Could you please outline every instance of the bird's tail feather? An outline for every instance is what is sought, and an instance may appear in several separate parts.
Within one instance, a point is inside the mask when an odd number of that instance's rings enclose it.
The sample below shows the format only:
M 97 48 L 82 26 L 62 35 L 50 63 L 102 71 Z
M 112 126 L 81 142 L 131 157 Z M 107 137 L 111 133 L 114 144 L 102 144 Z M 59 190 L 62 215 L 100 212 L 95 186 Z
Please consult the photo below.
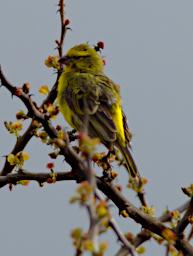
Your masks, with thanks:
M 131 177 L 136 178 L 137 176 L 140 180 L 140 175 L 136 164 L 130 151 L 128 147 L 127 146 L 123 147 L 125 146 L 119 146 L 119 148 L 124 158 L 126 166 L 128 171 L 131 176 Z

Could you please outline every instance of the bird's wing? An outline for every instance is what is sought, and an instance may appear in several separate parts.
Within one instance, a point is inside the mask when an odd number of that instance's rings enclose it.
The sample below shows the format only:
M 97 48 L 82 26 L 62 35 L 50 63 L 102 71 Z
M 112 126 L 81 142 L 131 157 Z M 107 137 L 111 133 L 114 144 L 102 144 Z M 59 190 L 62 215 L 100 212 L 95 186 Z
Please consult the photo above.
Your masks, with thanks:
M 113 113 L 114 109 L 118 103 L 117 94 L 119 98 L 119 90 L 117 86 L 109 79 L 104 75 L 96 74 L 81 73 L 72 76 L 68 82 L 69 86 L 67 86 L 65 94 L 65 99 L 68 105 L 74 114 L 72 121 L 77 130 L 84 130 L 86 122 L 88 126 L 87 128 L 90 136 L 95 137 L 99 137 L 102 142 L 106 145 L 116 140 L 117 128 L 113 117 Z
M 123 118 L 123 123 L 125 138 L 126 140 L 128 145 L 130 146 L 128 147 L 131 147 L 130 142 L 131 144 L 132 137 L 132 133 L 128 126 L 127 119 L 127 118 L 124 112 L 122 110 Z

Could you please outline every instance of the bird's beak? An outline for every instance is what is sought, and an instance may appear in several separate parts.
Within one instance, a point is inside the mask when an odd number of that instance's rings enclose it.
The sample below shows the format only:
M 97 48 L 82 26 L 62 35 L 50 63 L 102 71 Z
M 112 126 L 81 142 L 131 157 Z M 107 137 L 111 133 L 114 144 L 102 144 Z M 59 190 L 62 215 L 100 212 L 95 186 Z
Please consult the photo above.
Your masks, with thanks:
M 59 63 L 67 65 L 69 63 L 70 59 L 69 57 L 65 55 L 66 56 L 61 57 L 58 61 L 59 61 Z

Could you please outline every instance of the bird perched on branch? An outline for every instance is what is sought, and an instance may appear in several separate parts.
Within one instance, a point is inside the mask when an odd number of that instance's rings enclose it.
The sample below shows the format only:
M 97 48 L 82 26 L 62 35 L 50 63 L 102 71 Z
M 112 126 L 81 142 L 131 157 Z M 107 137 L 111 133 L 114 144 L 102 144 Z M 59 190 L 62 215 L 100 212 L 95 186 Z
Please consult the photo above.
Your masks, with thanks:
M 128 171 L 132 178 L 140 177 L 138 170 L 130 151 L 130 147 L 131 133 L 128 127 L 126 119 L 121 106 L 120 87 L 104 74 L 104 63 L 102 58 L 96 49 L 91 47 L 87 44 L 81 44 L 75 46 L 68 51 L 66 55 L 59 60 L 61 63 L 65 64 L 64 70 L 59 79 L 58 90 L 58 95 L 57 97 L 60 109 L 64 117 L 69 124 L 78 131 L 85 131 L 85 125 L 89 136 L 93 138 L 97 137 L 107 148 L 111 149 L 115 146 L 121 151 Z

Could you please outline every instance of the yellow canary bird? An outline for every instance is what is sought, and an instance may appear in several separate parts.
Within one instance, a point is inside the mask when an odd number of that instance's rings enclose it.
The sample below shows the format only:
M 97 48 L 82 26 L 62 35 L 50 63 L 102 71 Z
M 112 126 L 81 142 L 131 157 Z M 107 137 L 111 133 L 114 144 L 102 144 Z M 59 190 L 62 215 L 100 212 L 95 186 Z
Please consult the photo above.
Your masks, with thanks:
M 97 137 L 108 148 L 117 147 L 121 152 L 124 158 L 127 169 L 132 177 L 140 177 L 138 170 L 130 151 L 130 141 L 132 136 L 127 124 L 126 117 L 123 112 L 121 105 L 120 87 L 104 74 L 104 63 L 100 55 L 96 50 L 85 43 L 85 44 L 76 45 L 68 51 L 66 55 L 59 60 L 61 63 L 65 64 L 64 70 L 59 79 L 58 88 L 58 94 L 57 98 L 60 110 L 68 123 L 78 131 L 85 131 L 85 124 L 89 136 L 94 138 Z

